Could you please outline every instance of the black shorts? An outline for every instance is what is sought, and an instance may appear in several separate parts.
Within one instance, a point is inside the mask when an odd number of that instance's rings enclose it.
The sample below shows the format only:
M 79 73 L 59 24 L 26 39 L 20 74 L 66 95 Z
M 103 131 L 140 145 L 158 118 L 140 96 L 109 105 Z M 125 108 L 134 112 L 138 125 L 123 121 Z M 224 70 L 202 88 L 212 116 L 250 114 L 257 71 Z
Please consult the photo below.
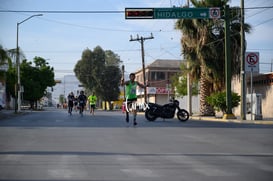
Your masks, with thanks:
M 69 107 L 73 107 L 73 102 L 71 101 L 69 101 L 68 104 Z
M 127 99 L 127 103 L 136 102 L 137 100 L 137 98 L 132 98 L 134 99 Z

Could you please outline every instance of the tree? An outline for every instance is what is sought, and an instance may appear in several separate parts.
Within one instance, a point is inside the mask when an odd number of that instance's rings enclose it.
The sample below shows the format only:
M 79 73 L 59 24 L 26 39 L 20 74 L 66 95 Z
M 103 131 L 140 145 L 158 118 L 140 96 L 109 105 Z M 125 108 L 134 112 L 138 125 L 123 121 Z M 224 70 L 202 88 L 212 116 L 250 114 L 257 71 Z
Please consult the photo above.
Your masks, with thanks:
M 10 57 L 8 55 L 7 50 L 5 50 L 2 46 L 1 44 L 0 47 L 0 65 L 2 65 L 6 63 L 7 63 L 8 59 L 10 59 Z
M 0 66 L 4 64 L 8 64 L 8 68 L 7 72 L 0 71 L 0 80 L 6 78 L 5 82 L 6 86 L 6 102 L 7 108 L 9 108 L 11 97 L 16 97 L 15 88 L 16 83 L 17 85 L 17 80 L 16 69 L 13 64 L 11 60 L 16 58 L 16 49 L 12 49 L 8 50 L 3 48 L 1 44 L 0 46 Z M 23 53 L 20 50 L 19 52 L 19 58 L 20 58 L 24 57 Z
M 24 100 L 29 101 L 31 108 L 34 108 L 34 103 L 37 107 L 37 101 L 41 99 L 46 93 L 46 89 L 47 87 L 51 87 L 55 85 L 54 74 L 54 70 L 52 67 L 48 66 L 48 64 L 45 59 L 44 59 L 40 57 L 35 57 L 34 60 L 34 66 L 32 66 L 32 62 L 28 62 L 27 60 L 23 60 L 20 67 L 21 69 L 21 82 L 24 88 L 23 97 Z
M 105 58 L 106 64 L 106 65 L 111 66 L 119 66 L 121 62 L 119 55 L 116 54 L 110 50 L 106 50 L 105 52 L 106 60 Z
M 119 87 L 119 85 L 121 77 L 121 73 L 119 67 L 115 66 L 106 66 L 104 70 L 103 75 L 100 81 L 101 85 L 102 85 L 99 89 L 99 94 L 104 101 L 108 102 L 108 103 L 110 106 L 110 110 L 114 109 L 113 108 L 111 102 L 111 101 L 115 101 L 118 100 L 120 92 Z
M 94 76 L 92 70 L 93 66 L 95 66 L 95 64 L 93 62 L 93 52 L 89 49 L 85 49 L 82 54 L 82 56 L 80 60 L 77 63 L 74 68 L 75 75 L 76 75 L 79 80 L 83 85 L 86 88 L 92 90 L 95 84 L 94 80 Z
M 207 103 L 206 99 L 212 92 L 225 90 L 225 72 L 224 65 L 225 61 L 224 42 L 224 21 L 221 19 L 217 20 L 205 19 L 181 19 L 176 22 L 176 28 L 182 31 L 181 43 L 186 60 L 190 62 L 190 70 L 192 79 L 198 79 L 200 83 L 200 111 L 201 115 L 213 115 L 215 110 Z M 231 10 L 231 20 L 230 25 L 231 35 L 231 45 L 232 59 L 233 75 L 238 74 L 240 69 L 240 21 L 240 15 L 237 7 Z M 224 6 L 229 0 L 221 1 L 217 1 L 205 0 L 201 1 L 195 0 L 191 0 L 192 4 L 197 8 L 204 7 L 220 7 L 222 10 Z M 251 26 L 244 24 L 246 32 L 249 32 Z
M 118 86 L 121 75 L 119 68 L 120 60 L 119 56 L 110 50 L 104 51 L 100 46 L 96 46 L 93 50 L 87 49 L 83 51 L 81 60 L 79 60 L 75 66 L 74 71 L 77 77 L 86 89 L 87 88 L 90 92 L 94 91 L 97 96 L 106 101 L 110 102 L 118 99 L 119 94 L 119 90 Z
M 171 77 L 172 87 L 175 87 L 175 91 L 177 95 L 182 97 L 186 95 L 188 95 L 187 90 L 187 73 L 189 72 L 185 65 L 185 64 L 182 63 L 180 68 L 182 69 L 181 73 L 179 73 Z M 192 89 L 192 95 L 198 95 L 198 83 L 195 79 L 195 81 L 193 81 L 191 89 Z

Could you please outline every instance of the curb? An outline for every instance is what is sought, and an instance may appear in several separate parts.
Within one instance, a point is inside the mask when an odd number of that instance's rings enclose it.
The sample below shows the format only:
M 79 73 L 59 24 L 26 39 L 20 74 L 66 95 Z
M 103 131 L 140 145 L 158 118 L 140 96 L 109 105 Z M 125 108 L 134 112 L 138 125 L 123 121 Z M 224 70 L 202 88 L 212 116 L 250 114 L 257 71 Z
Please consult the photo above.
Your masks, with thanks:
M 190 119 L 194 120 L 205 121 L 219 122 L 234 123 L 251 124 L 260 124 L 269 125 L 273 125 L 273 120 L 247 120 L 231 119 L 225 119 L 213 117 L 194 116 L 190 116 Z

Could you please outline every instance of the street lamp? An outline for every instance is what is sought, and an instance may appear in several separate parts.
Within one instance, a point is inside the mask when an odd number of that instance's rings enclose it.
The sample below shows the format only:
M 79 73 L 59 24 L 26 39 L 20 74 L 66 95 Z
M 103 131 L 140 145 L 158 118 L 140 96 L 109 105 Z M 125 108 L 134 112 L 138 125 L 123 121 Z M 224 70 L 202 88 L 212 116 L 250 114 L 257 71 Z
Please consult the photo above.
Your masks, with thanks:
M 19 25 L 32 18 L 36 16 L 41 16 L 44 14 L 36 14 L 34 15 L 33 15 L 18 23 L 17 24 L 17 33 L 16 50 L 16 61 L 18 81 L 17 90 L 18 91 L 17 96 L 17 101 L 18 107 L 17 109 L 19 113 L 21 110 L 21 88 L 20 71 L 20 65 L 19 52 L 18 39 Z

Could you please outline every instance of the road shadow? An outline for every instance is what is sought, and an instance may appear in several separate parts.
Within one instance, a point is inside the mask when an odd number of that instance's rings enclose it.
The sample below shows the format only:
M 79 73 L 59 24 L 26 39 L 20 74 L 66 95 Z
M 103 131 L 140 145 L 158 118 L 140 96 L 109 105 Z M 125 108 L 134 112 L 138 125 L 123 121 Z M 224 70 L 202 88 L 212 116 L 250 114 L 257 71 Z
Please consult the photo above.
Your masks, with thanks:
M 42 111 L 26 113 L 14 116 L 9 116 L 6 119 L 0 120 L 0 127 L 19 127 L 31 129 L 42 127 L 66 127 L 105 128 L 126 128 L 130 127 L 137 128 L 151 128 L 170 127 L 193 128 L 251 128 L 272 129 L 273 125 L 254 124 L 244 123 L 220 122 L 213 121 L 195 120 L 191 119 L 185 122 L 180 122 L 177 118 L 171 119 L 165 119 L 159 118 L 152 122 L 146 120 L 143 113 L 138 113 L 137 119 L 138 125 L 133 127 L 132 121 L 134 116 L 130 115 L 130 120 L 129 124 L 125 122 L 125 114 L 120 111 L 96 111 L 94 116 L 87 111 L 85 111 L 83 117 L 77 112 L 73 112 L 72 115 L 69 115 L 66 110 L 51 109 Z

